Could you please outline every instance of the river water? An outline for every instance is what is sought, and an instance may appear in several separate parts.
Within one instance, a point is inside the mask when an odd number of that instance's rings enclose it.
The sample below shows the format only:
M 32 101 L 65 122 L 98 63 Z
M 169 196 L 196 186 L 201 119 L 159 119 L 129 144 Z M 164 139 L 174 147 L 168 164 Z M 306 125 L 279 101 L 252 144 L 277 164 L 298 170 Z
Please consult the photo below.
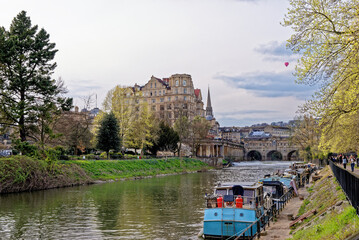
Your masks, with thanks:
M 0 196 L 0 239 L 159 239 L 197 239 L 197 234 L 201 230 L 205 204 L 204 197 L 205 193 L 212 193 L 214 187 L 218 182 L 233 181 L 256 181 L 266 174 L 287 168 L 292 162 L 242 162 L 233 167 L 221 170 L 216 170 L 200 173 L 166 176 L 93 185 L 40 191 L 30 193 L 8 194 Z

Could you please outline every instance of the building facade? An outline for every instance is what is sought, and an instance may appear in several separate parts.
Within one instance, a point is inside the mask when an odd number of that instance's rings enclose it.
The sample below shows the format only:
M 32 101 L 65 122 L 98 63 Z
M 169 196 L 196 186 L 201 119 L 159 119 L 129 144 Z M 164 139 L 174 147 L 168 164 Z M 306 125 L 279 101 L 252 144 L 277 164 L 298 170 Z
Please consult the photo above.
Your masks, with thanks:
M 170 77 L 161 79 L 152 76 L 148 82 L 144 86 L 140 87 L 135 85 L 134 91 L 139 90 L 141 91 L 143 100 L 147 102 L 150 108 L 157 118 L 165 121 L 172 125 L 179 117 L 184 116 L 191 120 L 196 116 L 204 117 L 205 112 L 203 106 L 202 95 L 200 89 L 195 89 L 191 76 L 187 74 L 175 74 Z

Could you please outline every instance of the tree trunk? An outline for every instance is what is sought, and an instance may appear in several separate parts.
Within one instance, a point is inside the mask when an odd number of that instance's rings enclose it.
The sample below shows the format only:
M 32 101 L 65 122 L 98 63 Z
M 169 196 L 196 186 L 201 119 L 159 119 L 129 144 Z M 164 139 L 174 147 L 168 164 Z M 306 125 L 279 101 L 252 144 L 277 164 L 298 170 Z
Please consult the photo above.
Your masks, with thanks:
M 25 142 L 26 140 L 25 122 L 25 90 L 21 89 L 20 94 L 20 102 L 19 107 L 20 113 L 19 126 L 20 138 L 22 142 Z M 21 81 L 19 82 L 22 82 L 22 78 Z
M 182 144 L 182 142 L 180 142 L 178 150 L 178 157 L 180 157 L 180 153 Z

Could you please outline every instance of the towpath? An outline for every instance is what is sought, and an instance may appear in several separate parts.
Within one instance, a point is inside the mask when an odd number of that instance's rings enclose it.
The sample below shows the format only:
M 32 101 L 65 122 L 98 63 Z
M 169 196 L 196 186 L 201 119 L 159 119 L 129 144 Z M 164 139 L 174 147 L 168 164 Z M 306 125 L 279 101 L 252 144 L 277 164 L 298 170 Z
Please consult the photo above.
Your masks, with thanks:
M 288 218 L 288 215 L 296 216 L 301 205 L 303 201 L 298 197 L 294 197 L 289 201 L 280 214 L 276 222 L 271 222 L 269 227 L 266 228 L 266 234 L 265 236 L 261 235 L 260 239 L 265 240 L 276 240 L 287 239 L 291 237 L 290 232 L 291 228 L 290 230 L 289 224 L 293 221 Z M 309 184 L 304 187 L 299 189 L 299 195 L 303 196 L 305 200 L 309 194 L 306 188 L 311 186 L 311 184 Z

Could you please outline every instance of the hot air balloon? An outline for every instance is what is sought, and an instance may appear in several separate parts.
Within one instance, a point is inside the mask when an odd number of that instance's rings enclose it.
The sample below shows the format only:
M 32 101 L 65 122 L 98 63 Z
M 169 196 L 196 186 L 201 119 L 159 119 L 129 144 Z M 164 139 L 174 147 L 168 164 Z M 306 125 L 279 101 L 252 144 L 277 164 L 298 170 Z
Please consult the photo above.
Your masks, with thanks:
M 289 64 L 289 62 L 285 62 L 284 65 L 287 67 Z

